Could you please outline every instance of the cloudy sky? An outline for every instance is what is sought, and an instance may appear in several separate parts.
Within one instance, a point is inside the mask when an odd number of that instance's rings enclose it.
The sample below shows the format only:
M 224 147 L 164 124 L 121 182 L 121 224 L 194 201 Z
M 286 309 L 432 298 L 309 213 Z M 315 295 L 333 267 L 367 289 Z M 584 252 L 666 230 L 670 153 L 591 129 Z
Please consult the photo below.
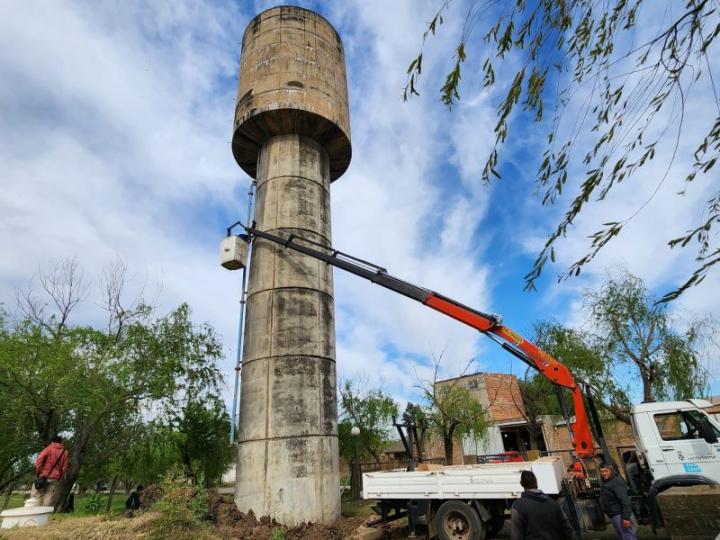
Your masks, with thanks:
M 229 402 L 236 351 L 240 274 L 224 271 L 217 263 L 218 244 L 228 224 L 245 215 L 249 178 L 235 165 L 230 146 L 241 37 L 250 18 L 276 1 L 205 2 L 189 0 L 141 2 L 88 2 L 16 0 L 0 3 L 0 301 L 10 302 L 12 288 L 25 284 L 37 270 L 62 257 L 75 257 L 93 282 L 104 265 L 119 258 L 127 262 L 136 286 L 156 290 L 161 312 L 185 301 L 192 306 L 195 319 L 212 323 L 224 338 Z M 621 185 L 603 204 L 591 204 L 559 248 L 557 264 L 548 267 L 536 293 L 521 290 L 537 250 L 565 207 L 543 208 L 533 195 L 533 174 L 543 150 L 543 132 L 519 128 L 506 148 L 502 180 L 488 187 L 478 179 L 493 138 L 494 111 L 505 82 L 490 94 L 477 84 L 481 53 L 473 46 L 463 76 L 461 104 L 448 111 L 437 98 L 465 12 L 461 1 L 447 15 L 441 33 L 426 47 L 420 97 L 403 104 L 401 97 L 406 68 L 419 49 L 423 31 L 440 2 L 436 0 L 344 0 L 340 2 L 289 2 L 316 10 L 333 22 L 344 42 L 348 66 L 353 158 L 349 171 L 332 186 L 332 225 L 335 247 L 386 267 L 391 273 L 482 310 L 501 314 L 508 326 L 529 335 L 536 320 L 550 317 L 575 325 L 585 324 L 580 307 L 583 288 L 597 286 L 610 270 L 621 265 L 645 279 L 651 290 L 662 294 L 686 276 L 693 263 L 687 253 L 668 251 L 666 241 L 698 223 L 698 204 L 713 191 L 709 181 L 698 182 L 683 200 L 676 195 L 686 163 L 680 160 L 666 184 L 612 245 L 578 278 L 557 285 L 555 277 L 588 249 L 587 237 L 603 222 L 628 217 L 649 198 L 664 170 L 662 161 L 652 165 L 636 183 Z M 472 358 L 475 369 L 523 374 L 522 366 L 477 333 L 414 302 L 335 271 L 339 376 L 363 378 L 368 386 L 380 385 L 400 400 L 415 399 L 414 384 L 429 376 L 433 358 L 442 354 L 444 374 L 452 377 Z M 717 314 L 718 271 L 672 306 L 680 318 Z M 699 86 L 696 91 L 686 133 L 698 135 L 716 113 L 710 89 Z M 97 294 L 77 314 L 86 322 L 98 321 Z M 720 392 L 717 364 L 711 365 L 715 393 Z

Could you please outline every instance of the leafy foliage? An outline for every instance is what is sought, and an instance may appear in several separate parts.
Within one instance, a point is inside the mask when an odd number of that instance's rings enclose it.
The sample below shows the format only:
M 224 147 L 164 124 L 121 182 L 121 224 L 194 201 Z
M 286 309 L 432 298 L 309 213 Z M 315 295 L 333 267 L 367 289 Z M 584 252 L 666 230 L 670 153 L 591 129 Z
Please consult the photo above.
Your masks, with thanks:
M 438 381 L 438 373 L 441 357 L 436 360 L 433 380 L 418 386 L 423 395 L 425 404 L 422 414 L 430 432 L 442 438 L 445 452 L 445 462 L 451 465 L 455 440 L 469 436 L 477 440 L 482 439 L 486 434 L 491 421 L 489 416 L 479 401 L 468 388 L 458 383 L 458 379 L 443 381 Z M 419 411 L 416 410 L 412 415 L 417 416 Z
M 158 512 L 160 516 L 152 525 L 152 529 L 149 538 L 159 540 L 168 538 L 189 539 L 213 537 L 210 532 L 209 526 L 206 522 L 209 506 L 207 494 L 203 486 L 203 481 L 193 484 L 186 476 L 181 467 L 175 467 L 168 472 L 162 483 L 162 498 L 153 506 L 153 510 Z
M 13 393 L 0 381 L 0 429 L 0 438 L 3 442 L 0 446 L 0 491 L 13 484 L 20 481 L 25 477 L 29 477 L 34 470 L 30 457 L 34 453 L 36 446 L 34 438 L 27 435 L 33 432 L 33 425 L 30 418 L 25 415 L 21 404 L 12 398 Z M 7 317 L 0 304 L 0 344 L 7 341 Z
M 590 386 L 601 407 L 622 421 L 629 422 L 628 412 L 631 401 L 632 385 L 627 382 L 621 385 L 616 378 L 615 366 L 611 355 L 598 337 L 588 332 L 565 327 L 554 321 L 543 321 L 535 325 L 535 340 L 536 344 L 568 367 L 577 381 Z M 534 405 L 545 414 L 562 414 L 553 385 L 542 375 L 534 375 L 527 383 L 531 388 L 529 396 L 539 396 L 539 401 Z M 572 400 L 567 400 L 569 406 L 572 407 Z
M 179 451 L 181 461 L 184 465 L 186 474 L 197 481 L 204 479 L 201 483 L 214 483 L 218 481 L 234 458 L 234 447 L 230 444 L 228 429 L 230 419 L 224 404 L 220 397 L 215 395 L 207 398 L 204 402 L 194 401 L 188 402 L 180 414 L 171 418 L 169 424 L 169 430 Z
M 357 382 L 347 380 L 340 389 L 340 419 L 338 427 L 340 451 L 340 455 L 350 463 L 354 458 L 354 444 L 357 444 L 358 458 L 362 460 L 371 457 L 379 465 L 380 455 L 391 439 L 389 429 L 392 418 L 398 415 L 398 406 L 392 398 L 379 389 L 375 389 L 365 392 L 360 391 Z M 356 425 L 360 430 L 357 443 L 354 443 L 351 430 Z
M 628 410 L 640 387 L 643 401 L 686 399 L 702 394 L 706 380 L 706 374 L 700 363 L 695 347 L 704 330 L 701 323 L 691 324 L 686 332 L 679 331 L 665 304 L 657 304 L 655 298 L 649 295 L 640 279 L 624 272 L 610 278 L 598 291 L 585 291 L 586 307 L 592 319 L 592 332 L 570 329 L 550 320 L 538 323 L 535 328 L 535 340 L 538 346 L 568 366 L 577 381 L 589 385 L 601 408 L 623 421 L 629 422 Z M 556 402 L 541 397 L 553 393 L 550 382 L 537 374 L 529 380 L 530 398 L 537 397 L 536 407 L 548 414 L 556 414 L 560 412 Z
M 103 496 L 99 493 L 94 493 L 85 499 L 83 506 L 86 513 L 91 514 L 97 514 L 101 512 L 105 506 L 105 502 Z
M 608 221 L 591 236 L 589 250 L 562 275 L 561 279 L 576 275 L 632 220 L 661 189 L 676 158 L 685 123 L 685 111 L 692 102 L 691 88 L 700 81 L 709 83 L 715 93 L 716 108 L 708 114 L 717 115 L 696 145 L 685 179 L 688 189 L 698 176 L 709 174 L 720 156 L 720 109 L 710 61 L 720 30 L 720 11 L 711 0 L 667 0 L 662 7 L 657 1 L 617 0 L 601 3 L 590 0 L 539 0 L 535 2 L 487 0 L 471 0 L 450 70 L 440 91 L 440 100 L 450 108 L 460 97 L 459 88 L 467 45 L 480 23 L 488 21 L 481 34 L 487 51 L 482 63 L 483 85 L 490 88 L 496 85 L 495 68 L 506 66 L 515 70 L 508 57 L 521 59 L 506 93 L 497 108 L 494 146 L 485 163 L 482 179 L 485 183 L 501 176 L 498 170 L 499 150 L 510 134 L 510 120 L 518 105 L 535 123 L 545 123 L 546 100 L 552 105 L 548 144 L 536 176 L 536 186 L 544 205 L 556 203 L 567 187 L 570 167 L 579 166 L 586 168 L 585 177 L 563 216 L 538 254 L 531 271 L 525 276 L 527 289 L 533 289 L 547 261 L 555 259 L 556 242 L 564 236 L 591 198 L 602 201 L 620 182 L 638 181 L 639 171 L 655 159 L 658 146 L 667 139 L 674 138 L 667 168 L 647 201 L 629 215 Z M 711 267 L 720 261 L 720 247 L 710 230 L 720 219 L 720 190 L 704 204 L 700 226 L 668 242 L 671 248 L 696 245 L 697 267 L 681 286 L 665 295 L 661 301 L 673 300 L 688 288 L 701 282 Z M 648 31 L 643 24 L 642 9 L 664 11 L 672 21 L 640 44 L 633 39 L 634 32 Z M 423 55 L 422 50 L 410 64 L 403 99 L 417 95 Z M 427 27 L 422 43 L 437 32 L 453 0 L 445 0 Z M 587 150 L 580 146 L 579 134 L 589 132 L 594 139 Z M 578 115 L 567 112 L 576 99 L 583 99 Z
M 71 324 L 74 308 L 83 301 L 85 288 L 82 273 L 73 261 L 63 261 L 40 275 L 41 294 L 31 289 L 18 295 L 19 315 L 13 323 L 6 317 L 0 318 L 0 386 L 4 398 L 18 410 L 16 430 L 36 452 L 57 433 L 65 434 L 70 457 L 68 472 L 56 491 L 56 502 L 64 499 L 86 463 L 97 471 L 122 453 L 144 429 L 143 415 L 152 414 L 159 418 L 171 418 L 189 403 L 219 395 L 222 378 L 217 366 L 221 353 L 221 344 L 210 326 L 193 324 L 188 306 L 183 304 L 167 315 L 159 316 L 139 296 L 127 306 L 124 302 L 125 266 L 111 266 L 102 278 L 108 321 L 104 328 Z
M 668 311 L 666 304 L 659 304 L 648 292 L 640 279 L 627 273 L 622 273 L 618 276 L 610 278 L 599 292 L 589 292 L 586 296 L 587 305 L 597 326 L 598 335 L 617 365 L 630 365 L 636 368 L 642 383 L 643 401 L 653 401 L 657 399 L 687 399 L 702 393 L 707 378 L 694 348 L 699 336 L 699 325 L 693 324 L 683 332 L 679 331 L 675 321 Z
M 229 417 L 223 403 L 218 396 L 210 395 L 203 402 L 191 401 L 182 408 L 135 426 L 132 433 L 128 434 L 127 443 L 111 459 L 100 464 L 97 470 L 84 468 L 83 477 L 92 483 L 97 479 L 117 475 L 128 483 L 158 484 L 172 467 L 182 465 L 185 474 L 197 483 L 201 477 L 208 486 L 217 483 L 234 458 L 232 447 L 229 443 L 228 425 Z

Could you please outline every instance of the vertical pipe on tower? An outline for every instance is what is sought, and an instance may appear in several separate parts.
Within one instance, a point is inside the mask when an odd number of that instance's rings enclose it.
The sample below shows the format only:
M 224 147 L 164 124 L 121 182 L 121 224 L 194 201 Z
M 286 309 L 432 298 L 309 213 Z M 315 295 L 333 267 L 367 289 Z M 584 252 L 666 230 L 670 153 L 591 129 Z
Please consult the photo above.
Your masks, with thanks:
M 260 239 L 255 239 L 250 269 L 243 354 L 237 474 L 235 500 L 239 510 L 269 516 L 288 526 L 304 522 L 330 522 L 340 517 L 333 287 L 331 268 L 324 263 Z M 325 19 L 310 10 L 282 6 L 265 11 L 253 19 L 244 33 L 232 150 L 239 165 L 257 181 L 255 217 L 258 229 L 284 234 L 298 234 L 330 247 L 330 184 L 348 168 L 351 152 L 344 55 L 339 35 Z

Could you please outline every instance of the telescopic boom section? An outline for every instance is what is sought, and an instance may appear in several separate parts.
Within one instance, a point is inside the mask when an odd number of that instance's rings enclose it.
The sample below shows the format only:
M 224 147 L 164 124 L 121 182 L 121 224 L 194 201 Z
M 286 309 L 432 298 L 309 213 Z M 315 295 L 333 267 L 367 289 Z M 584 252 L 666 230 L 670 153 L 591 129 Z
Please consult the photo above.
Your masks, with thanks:
M 267 240 L 320 260 L 361 277 L 397 293 L 402 294 L 484 333 L 500 344 L 506 350 L 540 372 L 554 384 L 569 389 L 572 394 L 576 421 L 572 435 L 576 453 L 579 457 L 588 457 L 593 455 L 592 435 L 583 397 L 581 390 L 567 367 L 523 337 L 501 323 L 500 317 L 475 310 L 432 291 L 404 281 L 389 275 L 385 269 L 373 264 L 327 247 L 307 239 L 292 235 L 284 237 L 256 229 L 252 227 L 245 227 L 250 240 L 255 237 Z

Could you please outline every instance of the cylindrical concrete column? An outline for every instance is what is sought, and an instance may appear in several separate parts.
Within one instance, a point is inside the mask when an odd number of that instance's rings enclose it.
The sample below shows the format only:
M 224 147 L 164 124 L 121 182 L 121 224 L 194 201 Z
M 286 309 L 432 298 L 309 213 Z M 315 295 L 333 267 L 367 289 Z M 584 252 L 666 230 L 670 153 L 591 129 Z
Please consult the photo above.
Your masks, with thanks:
M 264 240 L 255 238 L 253 245 L 244 337 L 236 491 L 237 508 L 290 525 L 306 522 L 330 522 L 340 517 L 333 293 L 331 266 Z M 325 19 L 310 11 L 293 7 L 279 7 L 259 14 L 245 30 L 232 150 L 239 165 L 257 180 L 255 220 L 258 228 L 284 235 L 294 234 L 330 246 L 330 182 L 343 174 L 351 159 L 343 49 L 338 35 Z
M 254 242 L 250 274 L 243 362 L 236 501 L 240 511 L 252 510 L 258 515 L 269 515 L 286 524 L 308 521 L 332 521 L 338 517 L 338 451 L 335 376 L 335 346 L 331 268 L 326 264 L 257 238 Z M 286 234 L 296 233 L 329 246 L 329 159 L 323 147 L 305 136 L 283 135 L 274 137 L 263 145 L 258 162 L 256 221 L 261 229 Z

